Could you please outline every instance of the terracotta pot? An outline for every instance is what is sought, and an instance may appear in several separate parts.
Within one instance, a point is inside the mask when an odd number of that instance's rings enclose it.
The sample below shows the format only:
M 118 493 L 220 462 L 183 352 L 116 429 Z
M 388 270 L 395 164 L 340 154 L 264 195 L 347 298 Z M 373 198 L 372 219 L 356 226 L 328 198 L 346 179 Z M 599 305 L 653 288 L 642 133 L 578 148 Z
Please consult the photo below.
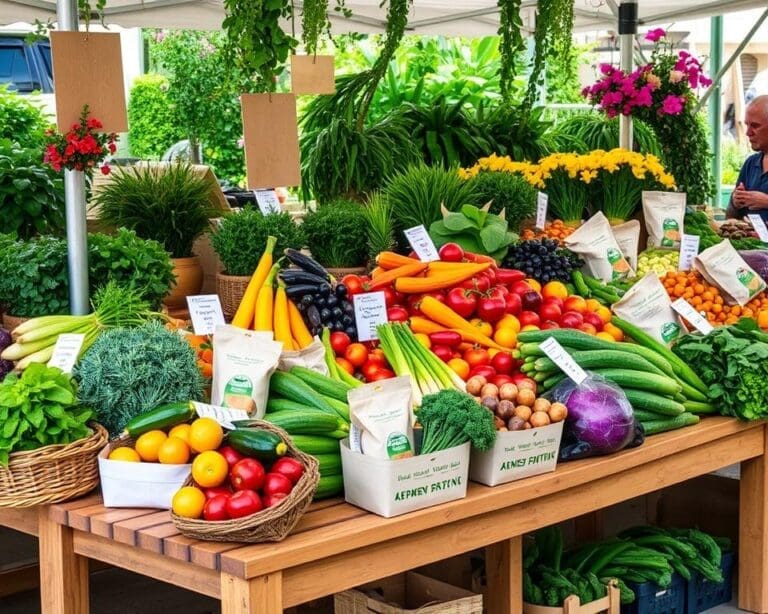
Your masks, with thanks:
M 220 299 L 225 318 L 229 320 L 234 316 L 245 292 L 251 277 L 249 276 L 233 276 L 220 273 L 216 273 L 216 292 Z
M 2 320 L 3 328 L 9 331 L 11 331 L 24 322 L 30 319 L 26 317 L 19 317 L 10 315 L 3 313 L 2 316 Z
M 186 297 L 199 294 L 201 290 L 203 282 L 203 270 L 198 256 L 183 258 L 172 258 L 174 266 L 173 272 L 176 277 L 176 283 L 164 300 L 164 303 L 171 312 L 186 309 Z

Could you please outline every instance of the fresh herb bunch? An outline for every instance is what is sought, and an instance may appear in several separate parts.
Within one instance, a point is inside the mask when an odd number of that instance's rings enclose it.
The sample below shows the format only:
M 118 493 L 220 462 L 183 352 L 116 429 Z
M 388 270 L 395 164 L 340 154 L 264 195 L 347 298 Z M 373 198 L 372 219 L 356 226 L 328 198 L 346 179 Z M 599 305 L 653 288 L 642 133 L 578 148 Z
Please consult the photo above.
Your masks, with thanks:
M 79 384 L 78 397 L 81 403 L 95 410 L 98 421 L 104 425 L 113 437 L 119 434 L 131 418 L 164 403 L 201 399 L 204 381 L 197 366 L 195 352 L 180 336 L 166 329 L 158 322 L 151 322 L 143 326 L 131 329 L 121 328 L 110 330 L 101 335 L 75 367 L 73 374 Z
M 536 190 L 522 177 L 516 174 L 503 172 L 485 171 L 477 174 L 470 181 L 474 186 L 477 196 L 476 204 L 491 203 L 490 212 L 498 215 L 503 209 L 510 229 L 515 232 L 519 232 L 522 222 L 535 214 L 536 206 Z
M 14 233 L 21 238 L 29 238 L 38 234 L 61 234 L 65 226 L 64 215 L 64 194 L 62 177 L 48 166 L 41 164 L 39 150 L 23 148 L 10 139 L 0 138 L 0 219 L 0 233 Z M 0 116 L 2 112 L 2 91 L 0 91 Z
M 223 217 L 216 228 L 211 233 L 211 245 L 221 260 L 225 274 L 237 276 L 250 276 L 256 268 L 268 236 L 276 237 L 277 241 L 274 253 L 282 253 L 286 248 L 301 249 L 304 245 L 304 233 L 301 227 L 295 223 L 288 213 L 271 213 L 265 216 L 257 209 L 249 205 L 238 212 L 234 212 Z
M 490 449 L 495 441 L 496 435 L 493 414 L 474 400 L 471 396 L 454 389 L 447 389 L 423 397 L 421 406 L 417 413 L 417 418 L 423 429 L 423 436 L 420 454 L 428 454 L 444 450 L 470 442 L 474 448 L 483 451 Z
M 527 241 L 522 241 L 510 247 L 508 254 L 503 267 L 517 269 L 525 272 L 527 276 L 533 278 L 542 283 L 556 280 L 565 283 L 571 283 L 572 277 L 572 271 L 581 269 L 584 265 L 583 261 L 567 249 L 561 248 L 559 242 L 554 239 L 535 239 Z
M 699 252 L 721 242 L 723 238 L 711 227 L 708 216 L 704 212 L 698 211 L 687 211 L 684 218 L 684 229 L 685 233 L 699 236 L 700 240 L 699 245 Z
M 124 168 L 114 174 L 112 181 L 101 189 L 94 198 L 94 203 L 98 210 L 98 221 L 105 226 L 113 228 L 124 227 L 135 231 L 139 237 L 158 241 L 175 258 L 190 257 L 194 243 L 209 227 L 209 220 L 220 212 L 210 204 L 210 184 L 189 165 L 173 163 L 166 167 L 154 166 Z
M 35 363 L 26 368 L 21 375 L 10 373 L 0 384 L 0 465 L 6 466 L 9 461 L 9 455 L 14 452 L 33 450 L 49 445 L 70 443 L 87 436 L 90 431 L 86 424 L 93 416 L 93 411 L 78 405 L 74 383 L 71 377 L 55 367 L 48 367 L 43 364 Z
M 457 243 L 466 251 L 477 254 L 483 254 L 493 257 L 497 262 L 501 262 L 507 254 L 510 245 L 518 239 L 518 235 L 508 230 L 508 225 L 503 216 L 490 214 L 487 205 L 482 208 L 464 204 L 458 212 L 452 212 L 444 211 L 442 219 L 430 224 L 428 231 L 437 248 L 449 242 Z
M 308 213 L 303 221 L 302 228 L 306 238 L 306 244 L 315 259 L 324 266 L 334 268 L 356 267 L 365 263 L 367 251 L 367 239 L 366 218 L 363 206 L 353 201 L 338 200 L 321 205 L 313 212 Z
M 380 252 L 392 250 L 396 246 L 394 226 L 391 207 L 387 199 L 377 190 L 368 195 L 368 201 L 364 209 L 367 233 L 367 251 L 369 259 L 374 259 Z

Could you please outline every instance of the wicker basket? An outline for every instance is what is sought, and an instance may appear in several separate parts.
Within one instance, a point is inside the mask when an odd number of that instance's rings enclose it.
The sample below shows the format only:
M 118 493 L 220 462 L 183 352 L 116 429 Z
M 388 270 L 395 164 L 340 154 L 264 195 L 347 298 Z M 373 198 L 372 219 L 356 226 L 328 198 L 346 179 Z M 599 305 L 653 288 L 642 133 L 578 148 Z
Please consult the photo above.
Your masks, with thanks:
M 242 299 L 251 278 L 250 276 L 234 276 L 216 273 L 216 292 L 219 296 L 225 319 L 230 320 L 235 314 Z
M 107 443 L 108 433 L 101 425 L 94 423 L 92 427 L 93 433 L 89 436 L 66 445 L 52 445 L 29 451 L 11 453 L 8 467 L 0 466 L 0 507 L 26 507 L 66 501 L 88 493 L 98 485 L 99 479 L 97 456 L 99 451 Z
M 295 526 L 310 504 L 320 479 L 318 461 L 312 456 L 305 454 L 295 447 L 287 433 L 281 429 L 267 422 L 258 422 L 258 428 L 280 435 L 286 443 L 288 448 L 287 456 L 296 458 L 304 465 L 305 471 L 289 495 L 278 504 L 251 515 L 236 519 L 216 521 L 183 518 L 171 512 L 173 523 L 183 535 L 201 540 L 241 542 L 274 542 L 283 540 Z M 186 481 L 184 485 L 194 485 L 191 475 Z
M 6 330 L 11 331 L 21 324 L 30 319 L 26 317 L 19 317 L 2 313 L 2 320 L 3 326 Z

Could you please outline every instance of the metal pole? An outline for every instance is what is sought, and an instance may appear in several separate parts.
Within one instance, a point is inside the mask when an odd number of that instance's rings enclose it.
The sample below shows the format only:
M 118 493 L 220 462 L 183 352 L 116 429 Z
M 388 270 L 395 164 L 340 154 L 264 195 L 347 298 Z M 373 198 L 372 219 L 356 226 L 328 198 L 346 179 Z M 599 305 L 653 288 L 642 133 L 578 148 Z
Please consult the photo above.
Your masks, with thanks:
M 67 236 L 70 312 L 75 315 L 83 315 L 89 313 L 88 249 L 87 240 L 86 219 L 85 177 L 83 171 L 64 170 L 64 181 L 66 228 Z M 78 31 L 79 27 L 77 0 L 57 0 L 58 29 L 62 31 Z
M 720 207 L 720 193 L 722 177 L 721 160 L 722 116 L 722 101 L 720 80 L 713 84 L 715 90 L 709 102 L 709 116 L 712 150 L 714 155 L 712 159 L 712 174 L 715 187 L 715 194 L 712 198 L 713 207 Z M 723 17 L 720 15 L 711 17 L 710 30 L 710 72 L 717 73 L 721 70 L 723 55 Z
M 631 72 L 634 66 L 633 50 L 634 46 L 634 37 L 637 32 L 638 18 L 638 8 L 636 0 L 623 0 L 619 6 L 618 17 L 618 27 L 620 42 L 620 68 L 625 72 Z M 620 117 L 619 130 L 619 147 L 632 151 L 633 139 L 632 121 L 631 116 L 622 115 Z

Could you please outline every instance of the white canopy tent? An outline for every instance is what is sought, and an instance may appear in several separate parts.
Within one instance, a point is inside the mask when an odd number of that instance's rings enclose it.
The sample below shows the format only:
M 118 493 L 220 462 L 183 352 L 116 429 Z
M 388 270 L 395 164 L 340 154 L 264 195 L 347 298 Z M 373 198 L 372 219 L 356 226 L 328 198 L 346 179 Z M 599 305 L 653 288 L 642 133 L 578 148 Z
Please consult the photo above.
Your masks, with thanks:
M 225 15 L 221 0 L 108 0 L 105 10 L 106 22 L 127 27 L 158 27 L 188 29 L 219 29 Z M 495 34 L 498 27 L 498 8 L 494 0 L 414 0 L 407 33 L 455 36 L 478 36 Z M 678 20 L 735 12 L 753 8 L 765 8 L 765 0 L 639 0 L 638 6 L 640 25 L 665 25 Z M 375 33 L 384 31 L 386 11 L 379 6 L 380 0 L 348 0 L 346 5 L 352 12 L 351 18 L 344 18 L 331 10 L 330 15 L 334 33 L 349 32 Z M 616 28 L 619 0 L 575 0 L 575 30 L 580 31 L 609 30 Z M 43 21 L 56 17 L 56 0 L 0 0 L 0 25 L 22 22 L 32 23 L 36 19 Z M 536 0 L 523 0 L 524 22 L 532 26 Z M 295 5 L 300 9 L 300 0 Z

